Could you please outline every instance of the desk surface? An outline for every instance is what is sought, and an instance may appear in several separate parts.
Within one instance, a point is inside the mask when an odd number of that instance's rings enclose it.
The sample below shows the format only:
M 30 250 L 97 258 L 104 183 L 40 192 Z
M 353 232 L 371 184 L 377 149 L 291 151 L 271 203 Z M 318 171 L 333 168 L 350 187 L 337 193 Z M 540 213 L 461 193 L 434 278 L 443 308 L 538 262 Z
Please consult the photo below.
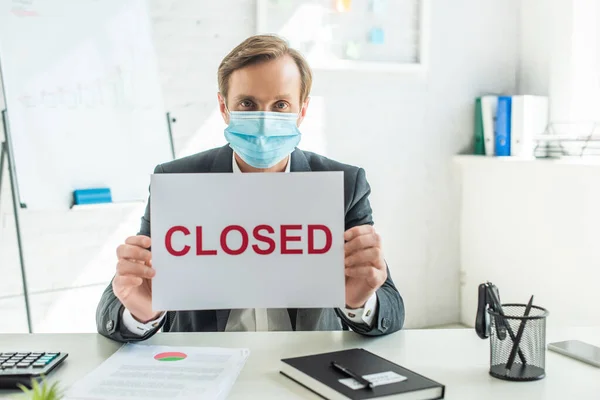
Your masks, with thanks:
M 525 399 L 529 400 L 576 399 L 600 399 L 600 369 L 548 351 L 546 363 L 546 378 L 536 382 L 519 383 L 507 382 L 493 378 L 488 374 L 489 352 L 489 340 L 480 340 L 472 329 L 455 329 L 451 330 L 406 330 L 381 338 L 363 338 L 351 332 L 293 332 L 243 333 L 176 333 L 158 334 L 149 340 L 149 344 L 193 346 L 244 347 L 251 350 L 250 356 L 230 395 L 230 399 L 260 398 L 265 399 L 319 399 L 316 395 L 279 374 L 279 360 L 283 358 L 355 347 L 363 347 L 382 356 L 446 385 L 447 391 L 446 399 Z M 53 379 L 60 379 L 64 385 L 69 385 L 84 376 L 119 348 L 118 344 L 96 334 L 0 334 L 0 350 L 5 351 L 64 351 L 70 354 L 64 365 L 49 376 Z M 550 331 L 548 335 L 548 342 L 570 339 L 578 339 L 600 346 L 600 327 Z M 0 390 L 0 399 L 10 392 Z

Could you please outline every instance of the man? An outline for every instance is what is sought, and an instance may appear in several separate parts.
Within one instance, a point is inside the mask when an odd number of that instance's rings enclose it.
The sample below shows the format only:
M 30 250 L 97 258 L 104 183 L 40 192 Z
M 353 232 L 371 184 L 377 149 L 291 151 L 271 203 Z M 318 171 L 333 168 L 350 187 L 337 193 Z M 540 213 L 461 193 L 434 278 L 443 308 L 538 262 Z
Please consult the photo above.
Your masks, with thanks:
M 307 113 L 312 77 L 308 64 L 298 52 L 288 47 L 285 41 L 275 36 L 261 35 L 249 38 L 234 49 L 225 57 L 218 69 L 218 100 L 221 113 L 226 124 L 225 135 L 228 145 L 157 166 L 154 173 L 224 173 L 322 171 L 344 171 L 345 223 L 345 273 L 346 307 L 342 309 L 258 309 L 153 312 L 151 304 L 153 276 L 150 231 L 150 198 L 137 236 L 129 237 L 117 250 L 118 261 L 115 276 L 100 300 L 96 313 L 97 329 L 101 334 L 118 341 L 137 341 L 146 339 L 162 328 L 164 332 L 314 330 L 333 330 L 350 329 L 360 334 L 371 336 L 387 334 L 401 329 L 404 322 L 404 307 L 402 298 L 393 283 L 383 256 L 380 237 L 374 230 L 369 200 L 370 188 L 363 169 L 342 164 L 318 155 L 297 149 L 300 138 L 299 126 Z

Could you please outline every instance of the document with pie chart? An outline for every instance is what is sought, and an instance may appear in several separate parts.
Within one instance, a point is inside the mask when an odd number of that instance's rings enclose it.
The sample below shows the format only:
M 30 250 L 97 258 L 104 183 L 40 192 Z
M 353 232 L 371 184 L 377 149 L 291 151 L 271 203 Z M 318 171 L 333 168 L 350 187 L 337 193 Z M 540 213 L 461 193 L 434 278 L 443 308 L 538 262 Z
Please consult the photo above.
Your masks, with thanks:
M 65 399 L 76 400 L 125 399 L 129 400 L 164 399 L 226 399 L 249 355 L 249 349 L 162 346 L 138 344 L 125 344 L 102 364 L 68 389 Z

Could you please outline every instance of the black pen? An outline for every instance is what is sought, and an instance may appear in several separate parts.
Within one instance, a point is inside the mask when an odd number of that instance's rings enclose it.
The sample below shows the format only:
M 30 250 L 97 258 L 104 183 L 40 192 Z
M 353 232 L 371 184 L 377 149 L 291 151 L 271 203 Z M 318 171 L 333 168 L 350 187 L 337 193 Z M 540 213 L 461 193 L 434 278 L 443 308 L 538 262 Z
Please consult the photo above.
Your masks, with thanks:
M 502 318 L 496 318 L 496 328 L 498 332 L 498 336 L 500 340 L 504 340 L 507 330 L 511 339 L 511 340 L 515 341 L 515 335 L 511 328 L 510 324 L 506 320 L 499 297 L 496 287 L 496 292 L 493 290 L 489 290 L 490 297 L 492 298 L 494 305 L 493 310 L 499 314 Z M 517 347 L 519 356 L 521 360 L 523 365 L 527 364 L 524 354 L 519 347 Z
M 515 359 L 517 351 L 519 350 L 520 343 L 525 327 L 526 323 L 526 319 L 522 319 L 515 339 L 514 338 L 513 346 L 506 365 L 506 374 L 509 374 Z M 534 296 L 532 295 L 525 309 L 524 317 L 528 317 L 532 306 Z
M 332 361 L 331 364 L 332 367 L 342 372 L 348 376 L 354 379 L 367 387 L 372 389 L 373 387 L 373 383 L 365 379 L 361 376 L 345 367 L 341 365 L 334 361 Z

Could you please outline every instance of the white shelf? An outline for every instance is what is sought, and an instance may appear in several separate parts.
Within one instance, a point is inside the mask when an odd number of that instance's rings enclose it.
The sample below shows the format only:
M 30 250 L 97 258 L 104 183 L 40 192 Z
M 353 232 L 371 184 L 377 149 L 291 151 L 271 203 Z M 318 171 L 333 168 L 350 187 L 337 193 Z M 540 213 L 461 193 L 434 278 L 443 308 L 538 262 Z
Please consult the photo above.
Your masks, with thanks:
M 104 203 L 90 204 L 74 205 L 69 209 L 72 211 L 86 211 L 104 209 L 125 209 L 129 208 L 145 206 L 146 202 L 144 201 L 129 201 L 125 202 L 116 202 Z
M 596 166 L 600 166 L 600 157 L 589 158 L 583 157 L 566 157 L 558 159 L 549 158 L 547 159 L 532 158 L 512 157 L 500 157 L 476 155 L 456 155 L 452 158 L 454 162 L 461 165 L 488 165 L 492 164 L 496 165 L 505 164 L 516 164 L 521 163 L 525 164 L 546 165 L 573 165 Z
M 308 59 L 312 69 L 316 71 L 320 70 L 329 71 L 345 71 L 368 72 L 381 72 L 402 73 L 420 75 L 425 75 L 426 71 L 426 67 L 422 64 L 417 63 L 411 64 L 376 62 L 372 62 L 348 60 L 333 60 L 326 62 L 322 62 Z

